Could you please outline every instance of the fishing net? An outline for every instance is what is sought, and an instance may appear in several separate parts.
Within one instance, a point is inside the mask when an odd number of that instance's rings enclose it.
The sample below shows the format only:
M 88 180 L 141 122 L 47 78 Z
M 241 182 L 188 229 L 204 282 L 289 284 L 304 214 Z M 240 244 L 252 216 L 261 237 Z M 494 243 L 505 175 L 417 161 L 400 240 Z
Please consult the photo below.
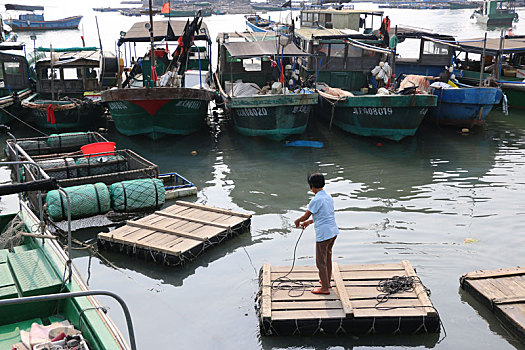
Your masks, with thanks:
M 76 160 L 76 165 L 79 165 L 78 172 L 78 176 L 81 177 L 113 173 L 125 171 L 129 169 L 127 158 L 120 155 L 108 156 L 83 157 Z
M 109 191 L 107 187 L 104 183 L 91 184 L 69 187 L 63 189 L 69 196 L 71 204 L 71 216 L 73 219 L 97 215 L 107 213 L 110 209 L 111 204 Z M 47 210 L 51 219 L 58 221 L 67 218 L 67 200 L 64 195 L 60 194 L 58 190 L 53 190 L 47 193 L 46 200 Z
M 81 132 L 70 132 L 72 133 L 53 134 L 49 136 L 46 142 L 49 147 L 56 148 L 68 147 L 88 144 L 94 142 L 91 133 Z
M 115 183 L 110 186 L 111 200 L 111 205 L 113 210 L 123 212 L 152 209 L 161 207 L 165 201 L 165 189 L 162 181 L 155 178 L 143 179 L 124 181 Z
M 21 219 L 16 215 L 6 226 L 0 235 L 0 249 L 8 249 L 12 251 L 14 247 L 22 244 L 24 239 L 23 233 L 25 232 L 25 226 Z
M 48 175 L 57 179 L 58 180 L 70 178 L 74 178 L 78 176 L 76 167 L 74 167 L 76 164 L 74 159 L 69 157 L 61 158 L 42 161 L 37 162 L 41 169 L 45 170 Z M 36 173 L 36 170 L 33 171 Z

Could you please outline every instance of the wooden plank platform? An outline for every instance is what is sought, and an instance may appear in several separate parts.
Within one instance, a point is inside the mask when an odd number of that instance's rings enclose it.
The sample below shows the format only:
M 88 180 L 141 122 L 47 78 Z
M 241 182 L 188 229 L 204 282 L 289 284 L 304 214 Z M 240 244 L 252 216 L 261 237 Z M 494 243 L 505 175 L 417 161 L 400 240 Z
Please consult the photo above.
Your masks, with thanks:
M 471 294 L 482 303 L 490 308 L 503 325 L 520 340 L 525 343 L 525 267 L 516 267 L 493 270 L 484 270 L 468 273 L 462 276 L 460 280 L 462 288 Z
M 331 291 L 329 295 L 311 294 L 311 289 L 320 285 L 318 272 L 316 266 L 297 266 L 284 279 L 280 279 L 289 272 L 290 266 L 277 266 L 263 265 L 260 274 L 260 288 L 257 299 L 257 310 L 262 334 L 267 335 L 359 334 L 378 333 L 388 334 L 403 333 L 407 334 L 420 333 L 438 333 L 440 329 L 439 316 L 409 261 L 403 261 L 398 264 L 344 265 L 333 264 Z M 414 277 L 413 289 L 407 291 L 391 294 L 384 303 L 378 303 L 378 298 L 382 293 L 377 288 L 379 282 L 396 276 Z
M 175 204 L 163 210 L 134 221 L 129 221 L 125 225 L 107 233 L 99 233 L 97 243 L 100 248 L 120 251 L 130 255 L 135 255 L 167 265 L 182 265 L 186 262 L 193 260 L 206 249 L 236 235 L 249 230 L 251 222 L 251 215 L 203 205 L 181 201 L 177 201 Z

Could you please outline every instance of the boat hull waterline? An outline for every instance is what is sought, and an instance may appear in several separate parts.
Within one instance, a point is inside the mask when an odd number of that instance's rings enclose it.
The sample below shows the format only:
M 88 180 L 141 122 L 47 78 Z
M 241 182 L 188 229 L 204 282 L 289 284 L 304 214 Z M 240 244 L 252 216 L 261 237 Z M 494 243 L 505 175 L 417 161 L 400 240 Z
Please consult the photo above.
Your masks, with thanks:
M 483 87 L 471 87 L 473 88 L 432 89 L 432 93 L 438 98 L 437 106 L 430 109 L 430 111 L 427 116 L 428 119 L 441 125 L 447 125 L 471 128 L 476 125 L 482 125 L 495 104 L 500 103 L 503 93 L 499 88 Z
M 106 91 L 102 93 L 102 100 L 107 103 L 116 128 L 119 132 L 128 136 L 145 135 L 155 140 L 168 135 L 186 135 L 196 132 L 205 125 L 208 108 L 208 103 L 214 96 L 213 91 L 202 89 L 176 88 L 132 88 Z
M 302 95 L 276 95 L 241 97 L 233 97 L 226 101 L 227 108 L 229 109 L 232 117 L 235 129 L 241 134 L 247 136 L 263 136 L 270 139 L 278 141 L 282 140 L 291 135 L 303 133 L 306 129 L 308 122 L 312 106 L 317 104 L 318 98 L 318 94 L 304 94 Z
M 371 136 L 384 138 L 396 141 L 399 141 L 408 136 L 413 136 L 416 132 L 429 108 L 437 105 L 437 97 L 432 95 L 388 95 L 386 96 L 374 95 L 363 96 L 349 97 L 342 101 L 337 102 L 334 107 L 333 124 L 345 131 L 362 136 Z M 324 98 L 320 98 L 321 111 L 320 116 L 328 122 L 332 119 L 331 115 L 332 105 Z

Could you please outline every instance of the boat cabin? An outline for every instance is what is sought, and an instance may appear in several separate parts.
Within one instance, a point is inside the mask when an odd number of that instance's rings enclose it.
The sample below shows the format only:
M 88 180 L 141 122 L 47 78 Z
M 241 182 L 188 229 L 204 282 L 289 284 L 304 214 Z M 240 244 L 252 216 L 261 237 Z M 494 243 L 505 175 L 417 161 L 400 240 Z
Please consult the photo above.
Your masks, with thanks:
M 124 80 L 123 87 L 149 87 L 153 86 L 151 78 L 152 74 L 151 54 L 150 49 L 144 57 L 136 58 L 131 56 L 132 49 L 130 43 L 145 42 L 150 42 L 149 22 L 137 22 L 126 32 L 124 32 L 118 42 L 119 52 L 120 57 L 126 60 L 125 65 L 129 67 Z M 184 36 L 187 21 L 155 21 L 153 24 L 153 39 L 156 43 L 162 41 L 162 44 L 156 44 L 154 49 L 155 65 L 155 72 L 158 79 L 170 69 L 174 68 L 174 54 L 177 50 L 179 37 Z M 194 35 L 193 40 L 203 42 L 198 45 L 194 44 L 189 50 L 187 58 L 179 69 L 178 73 L 182 75 L 182 86 L 186 86 L 186 71 L 193 71 L 202 76 L 196 83 L 203 82 L 206 74 L 210 70 L 209 52 L 211 48 L 208 38 L 208 31 L 206 25 L 202 23 L 199 31 Z
M 42 14 L 32 13 L 29 13 L 25 14 L 20 14 L 19 16 L 19 20 L 22 21 L 33 22 L 37 21 L 39 22 L 44 21 L 44 15 Z
M 23 45 L 15 43 L 2 43 L 0 46 L 0 97 L 6 96 L 15 91 L 25 89 L 30 87 L 29 74 L 28 76 L 29 69 L 27 59 L 22 55 L 13 54 L 5 51 L 7 48 L 23 50 Z
M 365 33 L 371 33 L 374 27 L 374 17 L 380 17 L 375 20 L 377 26 L 380 26 L 384 11 L 372 11 L 352 10 L 340 9 L 342 10 L 332 9 L 323 9 L 306 9 L 301 11 L 300 20 L 301 28 L 310 27 L 316 28 L 317 27 L 331 29 L 350 29 L 356 31 L 363 29 Z
M 430 76 L 438 76 L 446 67 L 450 67 L 454 62 L 455 49 L 445 42 L 454 42 L 455 38 L 448 35 L 444 35 L 402 27 L 398 27 L 397 37 L 399 41 L 396 50 L 396 67 L 395 71 L 397 76 L 401 74 L 414 74 Z M 394 34 L 392 28 L 390 35 Z
M 516 1 L 512 0 L 492 0 L 488 1 L 483 1 L 483 2 L 479 10 L 475 11 L 484 16 L 496 16 L 503 13 L 515 12 Z
M 318 76 L 317 81 L 325 83 L 332 87 L 340 88 L 351 91 L 359 91 L 362 87 L 367 87 L 371 70 L 379 64 L 383 54 L 377 51 L 368 50 L 353 44 L 349 39 L 353 39 L 374 46 L 379 45 L 383 42 L 376 36 L 372 34 L 358 34 L 352 35 L 336 29 L 324 29 L 302 28 L 295 31 L 298 47 L 312 55 L 299 60 L 300 72 L 301 77 Z
M 57 93 L 71 97 L 82 97 L 85 91 L 89 91 L 100 90 L 101 59 L 102 59 L 100 50 L 82 51 L 53 52 L 53 57 L 48 57 L 38 60 L 35 67 L 37 76 L 37 92 L 46 95 Z
M 279 74 L 276 75 L 279 57 L 283 60 L 283 66 L 289 65 L 298 68 L 295 58 L 300 59 L 309 55 L 309 54 L 301 50 L 292 42 L 288 43 L 288 39 L 274 32 L 260 33 L 246 32 L 248 33 L 221 33 L 218 38 L 219 52 L 217 70 L 220 81 L 234 82 L 240 80 L 246 82 L 255 83 L 262 87 L 269 82 L 274 82 L 279 80 Z M 284 47 L 279 44 L 286 43 Z

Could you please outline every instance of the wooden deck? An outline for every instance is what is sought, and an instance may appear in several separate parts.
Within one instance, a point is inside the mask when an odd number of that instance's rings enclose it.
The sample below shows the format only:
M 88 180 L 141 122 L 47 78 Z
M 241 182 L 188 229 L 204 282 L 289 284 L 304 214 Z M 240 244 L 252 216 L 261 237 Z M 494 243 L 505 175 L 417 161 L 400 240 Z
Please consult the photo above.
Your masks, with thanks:
M 109 232 L 98 234 L 98 246 L 103 249 L 117 250 L 168 265 L 182 265 L 186 262 L 193 260 L 208 248 L 249 229 L 251 221 L 251 215 L 213 207 L 181 201 L 177 201 L 176 204 L 135 221 L 128 221 L 126 225 Z
M 263 335 L 303 335 L 324 334 L 411 333 L 437 333 L 440 329 L 439 316 L 432 304 L 421 282 L 414 283 L 414 290 L 391 295 L 386 302 L 379 304 L 376 298 L 382 293 L 377 289 L 378 283 L 382 280 L 397 276 L 417 276 L 409 261 L 403 261 L 397 264 L 357 265 L 347 265 L 339 266 L 334 262 L 330 295 L 317 295 L 310 292 L 313 286 L 320 286 L 317 268 L 313 266 L 296 266 L 288 277 L 296 284 L 301 283 L 307 287 L 303 290 L 299 288 L 291 291 L 285 289 L 289 282 L 279 284 L 278 278 L 289 272 L 290 266 L 271 266 L 267 263 L 262 267 L 260 275 L 260 288 L 257 300 L 257 307 L 261 330 Z
M 525 267 L 510 268 L 493 270 L 483 270 L 465 274 L 461 278 L 461 285 L 463 289 L 474 295 L 477 299 L 490 308 L 503 325 L 520 340 L 525 343 Z

